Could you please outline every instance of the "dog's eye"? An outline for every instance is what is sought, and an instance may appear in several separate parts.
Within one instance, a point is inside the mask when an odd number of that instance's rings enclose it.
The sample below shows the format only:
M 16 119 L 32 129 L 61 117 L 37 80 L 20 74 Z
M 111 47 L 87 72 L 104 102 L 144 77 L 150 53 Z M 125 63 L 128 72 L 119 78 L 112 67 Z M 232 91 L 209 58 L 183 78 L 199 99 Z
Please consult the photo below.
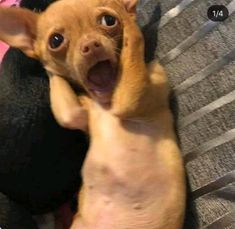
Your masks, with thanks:
M 101 19 L 101 24 L 105 26 L 112 26 L 116 25 L 117 21 L 118 20 L 114 17 L 110 15 L 104 15 Z
M 49 42 L 50 48 L 55 49 L 61 46 L 61 45 L 64 41 L 64 37 L 60 34 L 59 33 L 55 33 L 51 35 L 49 39 Z

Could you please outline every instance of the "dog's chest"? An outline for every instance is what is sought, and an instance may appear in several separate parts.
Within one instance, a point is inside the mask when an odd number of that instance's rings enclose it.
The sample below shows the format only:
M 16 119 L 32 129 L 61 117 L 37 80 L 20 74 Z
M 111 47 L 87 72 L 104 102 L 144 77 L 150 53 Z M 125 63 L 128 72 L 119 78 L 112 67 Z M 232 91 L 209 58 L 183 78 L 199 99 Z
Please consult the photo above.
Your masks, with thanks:
M 97 190 L 106 195 L 114 195 L 118 194 L 124 196 L 128 193 L 133 193 L 133 195 L 141 195 L 144 186 L 150 187 L 148 184 L 154 181 L 157 175 L 158 161 L 156 150 L 156 136 L 151 133 L 151 128 L 143 123 L 131 122 L 122 122 L 116 117 L 112 116 L 109 112 L 99 109 L 92 109 L 90 116 L 90 123 L 91 145 L 83 169 L 83 175 L 84 181 L 91 190 L 93 189 Z

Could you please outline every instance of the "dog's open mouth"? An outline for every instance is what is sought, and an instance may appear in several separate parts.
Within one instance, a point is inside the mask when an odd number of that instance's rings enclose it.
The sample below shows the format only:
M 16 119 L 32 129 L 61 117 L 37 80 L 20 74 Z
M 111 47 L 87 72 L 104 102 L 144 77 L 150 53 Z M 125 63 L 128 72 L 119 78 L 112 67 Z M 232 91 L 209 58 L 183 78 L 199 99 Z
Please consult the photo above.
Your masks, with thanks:
M 92 94 L 101 102 L 103 103 L 107 103 L 111 96 L 114 88 L 117 81 L 117 69 L 114 65 L 110 60 L 104 60 L 106 61 L 101 61 L 96 64 L 90 68 L 87 74 L 87 78 L 86 80 L 87 86 Z

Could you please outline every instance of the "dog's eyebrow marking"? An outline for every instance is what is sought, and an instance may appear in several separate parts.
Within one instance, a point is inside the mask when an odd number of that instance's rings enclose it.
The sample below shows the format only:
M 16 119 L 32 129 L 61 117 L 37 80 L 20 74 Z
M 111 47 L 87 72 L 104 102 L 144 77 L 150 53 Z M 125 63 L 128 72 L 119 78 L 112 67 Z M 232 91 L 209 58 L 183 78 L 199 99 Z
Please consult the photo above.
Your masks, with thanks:
M 105 12 L 115 14 L 113 15 L 118 16 L 117 12 L 112 9 L 108 7 L 100 6 L 102 7 L 98 7 L 97 9 L 102 12 L 102 11 Z

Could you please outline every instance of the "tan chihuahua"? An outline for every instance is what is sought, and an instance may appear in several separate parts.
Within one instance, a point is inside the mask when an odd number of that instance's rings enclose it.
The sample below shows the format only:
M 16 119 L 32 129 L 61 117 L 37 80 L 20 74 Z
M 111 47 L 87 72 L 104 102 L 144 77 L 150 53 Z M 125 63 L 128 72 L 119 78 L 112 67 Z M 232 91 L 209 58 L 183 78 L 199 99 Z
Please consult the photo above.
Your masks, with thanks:
M 173 120 L 168 104 L 168 98 L 169 90 L 166 76 L 162 68 L 154 62 L 146 66 L 144 59 L 144 43 L 142 34 L 135 21 L 137 0 L 61 0 L 53 4 L 43 13 L 39 15 L 23 9 L 0 9 L 0 39 L 15 47 L 19 48 L 27 55 L 41 60 L 50 76 L 51 97 L 52 109 L 57 120 L 61 125 L 69 128 L 88 129 L 91 137 L 91 144 L 82 171 L 83 187 L 79 197 L 79 211 L 74 219 L 71 229 L 182 229 L 185 207 L 185 181 L 183 165 L 173 129 Z M 65 79 L 72 80 L 83 87 L 87 93 L 82 96 L 77 96 Z

